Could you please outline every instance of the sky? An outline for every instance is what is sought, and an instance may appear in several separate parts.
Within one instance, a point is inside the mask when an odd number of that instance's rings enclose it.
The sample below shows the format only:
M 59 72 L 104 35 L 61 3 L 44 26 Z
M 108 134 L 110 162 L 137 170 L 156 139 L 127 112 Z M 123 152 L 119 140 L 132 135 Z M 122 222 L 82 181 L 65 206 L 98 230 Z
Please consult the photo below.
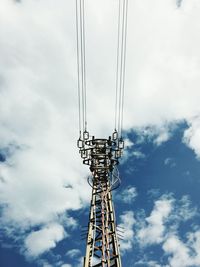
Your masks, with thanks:
M 87 182 L 89 171 L 82 163 L 76 145 L 78 134 L 78 115 L 75 10 L 75 1 L 57 0 L 0 0 L 0 204 L 0 267 L 82 267 L 82 260 L 85 253 L 85 227 L 87 226 L 91 189 Z M 124 119 L 124 135 L 126 147 L 119 169 L 122 182 L 120 188 L 113 192 L 113 197 L 118 225 L 123 229 L 123 239 L 120 243 L 123 267 L 200 267 L 200 226 L 199 222 L 200 156 L 200 54 L 199 50 L 200 44 L 200 0 L 129 0 L 125 94 Z M 87 97 L 88 103 L 88 128 L 91 134 L 105 139 L 113 132 L 117 39 L 117 0 L 85 0 L 86 58 Z

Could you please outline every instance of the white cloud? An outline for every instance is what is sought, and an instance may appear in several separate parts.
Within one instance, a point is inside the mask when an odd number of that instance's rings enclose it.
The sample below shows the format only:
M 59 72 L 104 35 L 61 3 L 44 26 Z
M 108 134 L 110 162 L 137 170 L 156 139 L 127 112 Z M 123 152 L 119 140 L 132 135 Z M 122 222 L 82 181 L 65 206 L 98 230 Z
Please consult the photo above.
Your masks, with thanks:
M 153 211 L 151 212 L 150 216 L 145 219 L 145 225 L 139 230 L 138 235 L 139 241 L 142 246 L 145 246 L 151 244 L 157 244 L 162 242 L 164 238 L 165 230 L 165 223 L 172 210 L 172 201 L 171 199 L 163 198 L 164 199 L 157 200 L 155 203 Z
M 134 213 L 131 211 L 126 211 L 120 216 L 120 220 L 121 222 L 118 226 L 122 229 L 123 233 L 123 240 L 120 241 L 120 250 L 123 254 L 126 251 L 131 250 L 131 249 L 133 245 L 134 239 L 133 241 L 134 235 L 133 227 L 136 221 L 135 222 Z
M 77 267 L 82 267 L 83 266 L 83 262 L 84 258 L 83 256 L 78 259 L 76 260 L 78 260 Z
M 163 246 L 163 248 L 166 253 L 173 254 L 173 257 L 169 259 L 170 265 L 170 266 L 177 267 L 185 267 L 190 266 L 189 261 L 189 250 L 176 236 L 172 236 L 167 239 Z
M 185 131 L 183 140 L 188 146 L 189 147 L 195 152 L 198 158 L 200 158 L 200 124 L 200 117 L 198 116 L 194 118 L 193 117 L 190 121 L 190 125 L 189 128 Z
M 148 267 L 165 267 L 163 266 L 162 266 L 158 263 L 155 261 L 149 261 L 147 264 Z
M 126 138 L 125 138 L 124 142 L 125 144 L 125 148 L 132 148 L 134 144 L 130 139 Z
M 168 238 L 163 245 L 163 249 L 167 256 L 168 254 L 169 256 L 168 260 L 171 267 L 198 267 L 200 264 L 200 254 L 199 250 L 200 242 L 200 231 L 198 231 L 194 232 L 188 233 L 188 239 L 184 244 L 183 240 L 182 242 L 178 236 L 173 235 Z
M 49 222 L 61 220 L 62 214 L 69 210 L 79 209 L 89 202 L 90 188 L 84 179 L 87 169 L 81 166 L 81 162 L 76 147 L 77 125 L 72 123 L 72 119 L 77 115 L 76 108 L 76 88 L 75 70 L 74 37 L 70 30 L 73 26 L 73 18 L 71 10 L 64 0 L 56 4 L 46 1 L 22 1 L 20 5 L 12 1 L 4 1 L 0 1 L 0 33 L 2 37 L 0 43 L 0 54 L 2 61 L 0 68 L 0 152 L 2 149 L 7 157 L 7 162 L 0 162 L 0 202 L 3 207 L 1 222 L 1 227 L 17 226 L 23 230 L 39 224 L 49 224 Z M 65 227 L 73 227 L 76 223 L 73 218 L 66 216 Z M 75 224 L 72 226 L 72 219 Z
M 164 160 L 164 165 L 169 166 L 171 168 L 175 167 L 176 165 L 175 160 L 172 158 L 169 157 Z
M 145 158 L 145 154 L 138 150 L 139 151 L 135 150 L 137 151 L 133 151 L 132 155 L 138 159 L 144 159 Z
M 181 224 L 199 215 L 197 207 L 193 207 L 190 199 L 188 195 L 183 195 L 180 200 L 174 198 L 172 195 L 168 194 L 169 195 L 163 195 L 159 199 L 155 201 L 153 210 L 151 212 L 150 216 L 142 219 L 139 223 L 137 234 L 138 240 L 141 246 L 148 246 L 154 244 L 159 244 L 165 241 L 169 233 L 176 233 Z
M 26 237 L 25 242 L 25 248 L 27 256 L 34 257 L 36 257 L 47 251 L 48 251 L 56 246 L 56 243 L 60 241 L 66 236 L 65 233 L 64 229 L 61 225 L 57 224 L 53 224 L 41 229 L 41 230 L 36 231 L 32 232 Z
M 133 69 L 138 72 L 132 76 L 134 80 L 135 90 L 133 90 L 134 97 L 129 97 L 127 101 L 129 107 L 132 101 L 132 110 L 134 113 L 129 112 L 130 116 L 126 116 L 130 126 L 132 113 L 135 121 L 139 125 L 151 122 L 152 124 L 166 121 L 187 119 L 188 121 L 191 115 L 199 113 L 199 108 L 195 97 L 199 97 L 198 84 L 199 86 L 198 67 L 199 63 L 195 55 L 199 55 L 196 44 L 193 47 L 192 43 L 194 40 L 199 44 L 200 38 L 195 36 L 195 25 L 199 20 L 197 14 L 200 7 L 199 2 L 195 0 L 185 3 L 181 9 L 177 9 L 172 5 L 172 1 L 167 1 L 161 5 L 160 1 L 155 0 L 150 3 L 147 1 L 135 1 L 132 5 L 135 9 L 132 14 L 131 18 L 137 21 L 136 27 L 131 28 L 132 35 L 129 40 L 131 44 L 135 43 L 134 47 L 131 51 L 129 62 L 134 58 Z M 139 106 L 142 107 L 139 112 Z M 189 47 L 195 50 L 190 50 Z M 183 26 L 187 24 L 187 27 Z
M 154 125 L 150 125 L 143 127 L 139 127 L 135 128 L 135 132 L 136 130 L 138 134 L 137 144 L 140 144 L 147 141 L 149 142 L 149 141 L 153 142 L 156 146 L 160 146 L 163 143 L 169 140 L 173 132 L 177 125 L 172 122 L 172 123 L 163 122 L 163 124 Z M 137 151 L 135 152 L 137 153 Z M 137 154 L 135 155 L 137 156 Z
M 117 194 L 116 198 L 121 201 L 125 203 L 127 203 L 131 204 L 133 201 L 134 203 L 134 201 L 138 194 L 136 188 L 131 186 L 129 186 L 123 190 L 121 194 Z
M 168 131 L 161 131 L 157 137 L 154 142 L 155 142 L 156 146 L 157 144 L 158 146 L 167 141 L 170 139 L 170 136 Z
M 141 260 L 136 263 L 139 265 L 151 266 L 180 267 L 197 267 L 200 263 L 200 255 L 199 251 L 200 241 L 200 235 L 199 226 L 193 227 L 192 232 L 188 232 L 183 236 L 179 234 L 180 227 L 199 214 L 196 207 L 193 207 L 191 201 L 187 195 L 182 196 L 181 200 L 175 199 L 172 195 L 163 195 L 160 199 L 155 201 L 154 207 L 149 217 L 141 219 L 136 221 L 135 234 L 135 241 L 144 248 L 144 254 Z M 145 255 L 145 248 L 149 249 L 153 245 L 158 245 L 162 247 L 164 255 L 166 258 L 165 265 L 162 258 L 159 263 L 158 263 L 151 259 L 152 255 L 147 253 Z
M 149 261 L 145 259 L 146 260 L 140 260 L 134 264 L 137 266 L 141 266 L 154 267 L 170 267 L 168 266 L 163 266 L 162 264 L 162 266 L 158 263 L 155 261 L 153 261 L 149 260 Z
M 48 263 L 44 263 L 43 267 L 54 267 Z
M 1 222 L 8 228 L 10 224 L 26 229 L 39 224 L 48 224 L 66 211 L 79 209 L 89 202 L 90 189 L 83 177 L 87 174 L 87 167 L 81 167 L 81 161 L 75 146 L 78 133 L 77 126 L 77 94 L 75 45 L 74 6 L 71 1 L 21 1 L 21 5 L 10 0 L 0 0 L 0 55 L 1 59 L 0 72 L 0 149 L 11 151 L 6 162 L 0 164 L 0 201 L 4 208 Z M 124 121 L 125 129 L 154 125 L 157 138 L 155 142 L 159 145 L 170 137 L 167 124 L 185 120 L 190 124 L 190 130 L 184 134 L 188 144 L 199 155 L 199 126 L 198 121 L 200 92 L 199 88 L 200 82 L 199 54 L 200 38 L 198 32 L 200 4 L 199 0 L 185 1 L 178 10 L 174 1 L 146 0 L 137 0 L 130 3 L 127 66 L 126 95 Z M 115 76 L 116 51 L 112 48 L 116 43 L 116 22 L 117 6 L 111 1 L 101 0 L 98 9 L 95 1 L 88 1 L 86 28 L 87 43 L 86 48 L 88 95 L 88 121 L 92 134 L 103 136 L 109 134 L 112 129 L 111 122 L 113 118 L 114 103 L 113 99 L 114 91 L 107 88 L 114 88 Z
M 46 261 L 44 260 L 41 260 L 37 261 L 39 265 L 39 266 L 46 267 L 53 267 L 53 265 L 52 265 Z
M 191 201 L 188 195 L 183 195 L 181 199 L 179 200 L 174 208 L 175 208 L 174 212 L 174 216 L 176 213 L 176 220 L 178 223 L 178 219 L 179 220 L 183 222 L 183 221 L 187 221 L 195 217 L 195 216 L 199 216 L 198 210 L 196 206 L 193 206 Z
M 68 257 L 73 258 L 79 255 L 81 252 L 79 249 L 73 249 L 69 250 L 66 254 Z
M 130 151 L 134 145 L 134 144 L 129 138 L 125 138 L 124 142 L 125 146 L 125 148 L 123 152 L 123 156 L 120 161 L 121 163 L 122 164 L 126 162 L 128 160 Z

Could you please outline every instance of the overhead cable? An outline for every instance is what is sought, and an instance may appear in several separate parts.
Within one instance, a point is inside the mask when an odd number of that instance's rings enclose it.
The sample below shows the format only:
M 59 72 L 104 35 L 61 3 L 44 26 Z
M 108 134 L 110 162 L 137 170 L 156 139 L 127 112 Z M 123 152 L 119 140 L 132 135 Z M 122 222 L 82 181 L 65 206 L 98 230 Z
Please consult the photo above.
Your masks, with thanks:
M 118 103 L 119 95 L 118 97 L 119 91 L 119 62 L 120 58 L 119 57 L 120 41 L 120 30 L 121 14 L 121 1 L 119 0 L 118 5 L 118 28 L 117 45 L 117 60 L 116 77 L 116 85 L 115 102 L 115 130 L 117 130 L 117 126 L 118 112 Z
M 122 88 L 122 94 L 121 111 L 122 109 L 121 114 L 120 131 L 121 136 L 122 135 L 123 125 L 124 106 L 124 102 L 125 86 L 125 80 L 126 64 L 126 54 L 127 44 L 126 46 L 127 40 L 127 26 L 128 10 L 128 0 L 126 0 L 125 3 L 124 12 L 125 12 L 124 29 L 124 48 L 123 53 L 124 51 L 123 58 L 123 71 Z
M 81 124 L 81 96 L 80 79 L 80 61 L 79 44 L 79 30 L 78 23 L 79 25 L 78 15 L 79 17 L 78 12 L 78 0 L 76 0 L 76 33 L 77 49 L 77 68 L 78 84 L 78 105 L 79 109 L 78 107 L 79 119 L 79 133 L 81 134 L 82 127 Z
M 87 109 L 86 88 L 86 76 L 85 55 L 85 1 L 83 0 L 76 0 L 76 20 L 77 50 L 77 62 L 78 82 L 78 92 L 79 112 L 79 129 L 80 133 L 86 131 L 87 119 Z
M 120 136 L 122 135 L 123 125 L 123 118 L 124 102 L 124 98 L 125 76 L 125 72 L 126 54 L 126 50 L 127 28 L 128 6 L 128 0 L 119 0 L 119 4 L 118 23 L 118 34 L 117 55 L 117 61 L 116 82 L 116 90 L 115 111 L 115 130 L 117 130 Z

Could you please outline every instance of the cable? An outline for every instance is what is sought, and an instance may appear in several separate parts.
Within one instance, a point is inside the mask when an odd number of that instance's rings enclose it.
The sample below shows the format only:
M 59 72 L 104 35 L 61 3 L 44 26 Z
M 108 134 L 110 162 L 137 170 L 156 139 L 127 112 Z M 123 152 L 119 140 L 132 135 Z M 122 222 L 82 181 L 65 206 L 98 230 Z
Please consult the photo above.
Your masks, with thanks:
M 78 95 L 79 115 L 79 128 L 80 134 L 86 130 L 87 121 L 86 116 L 87 110 L 86 103 L 87 105 L 86 88 L 86 81 L 85 52 L 85 1 L 83 0 L 76 0 L 76 20 L 77 50 L 77 63 L 78 83 Z
M 86 87 L 87 89 L 86 84 L 86 65 L 85 61 L 86 63 L 85 56 L 85 0 L 83 0 L 82 8 L 83 6 L 82 15 L 82 21 L 83 37 L 83 69 L 84 85 L 84 115 L 85 113 L 84 129 L 86 132 L 87 124 L 87 94 Z
M 119 136 L 122 136 L 123 122 L 124 97 L 125 78 L 125 74 L 126 52 L 127 30 L 128 5 L 128 0 L 123 0 L 122 5 L 120 0 L 119 1 L 119 5 L 118 26 L 118 34 L 117 55 L 117 62 L 116 83 L 116 89 L 115 110 L 115 130 L 117 127 L 118 133 L 119 131 Z
M 79 111 L 78 109 L 79 119 L 79 132 L 81 136 L 81 94 L 80 90 L 81 92 L 80 83 L 80 69 L 79 64 L 80 60 L 79 47 L 79 39 L 78 22 L 78 3 L 77 1 L 79 0 L 76 0 L 76 33 L 77 49 L 77 68 L 78 84 L 78 103 Z
M 120 44 L 119 46 L 120 40 L 120 28 L 121 12 L 121 4 L 120 0 L 119 0 L 118 13 L 118 28 L 117 45 L 117 60 L 116 77 L 116 86 L 115 103 L 115 130 L 117 129 L 117 125 L 118 109 L 118 98 L 119 82 L 119 50 Z
M 84 61 L 83 56 L 84 52 L 83 45 L 84 40 L 83 37 L 83 11 L 82 0 L 80 0 L 80 31 L 80 44 L 81 60 L 81 77 L 82 93 L 82 126 L 84 131 L 85 117 L 85 106 L 84 108 L 85 102 L 85 96 L 84 92 L 85 94 L 84 85 Z
M 124 91 L 125 87 L 125 80 L 126 64 L 126 54 L 127 44 L 126 46 L 127 40 L 127 25 L 128 9 L 128 0 L 125 0 L 126 4 L 125 9 L 125 23 L 124 28 L 125 26 L 124 33 L 124 47 L 123 64 L 123 73 L 122 90 L 122 101 L 121 106 L 122 104 L 121 110 L 122 108 L 121 113 L 121 121 L 120 125 L 121 127 L 120 132 L 122 137 L 123 123 L 124 107 L 124 97 L 125 89 Z
M 119 92 L 119 108 L 118 125 L 118 131 L 120 135 L 121 124 L 120 126 L 121 119 L 121 115 L 122 109 L 121 111 L 122 105 L 122 91 L 123 75 L 123 62 L 124 62 L 123 58 L 124 52 L 123 54 L 124 50 L 124 25 L 125 21 L 124 23 L 125 17 L 125 0 L 123 1 L 123 5 L 122 14 L 123 14 L 122 19 L 122 28 L 121 39 L 121 43 L 120 60 L 120 73 L 119 82 L 120 80 L 119 89 L 120 87 Z
M 126 56 L 127 29 L 128 5 L 128 0 L 119 0 L 118 11 L 118 25 L 117 48 L 117 61 L 116 76 L 115 109 L 115 131 L 116 129 L 122 138 L 123 123 L 124 101 L 125 88 Z M 77 46 L 77 64 L 78 86 L 78 95 L 79 117 L 79 129 L 80 135 L 87 130 L 87 95 L 86 72 L 86 67 L 85 44 L 85 0 L 76 0 L 76 24 Z

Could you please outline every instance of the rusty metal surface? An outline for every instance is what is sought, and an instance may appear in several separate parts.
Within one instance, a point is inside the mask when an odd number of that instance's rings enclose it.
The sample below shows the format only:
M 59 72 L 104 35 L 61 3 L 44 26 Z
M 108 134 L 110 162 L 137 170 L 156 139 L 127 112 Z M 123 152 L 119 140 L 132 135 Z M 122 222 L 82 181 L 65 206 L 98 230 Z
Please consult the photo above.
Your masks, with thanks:
M 100 266 L 105 267 L 121 267 L 121 261 L 116 227 L 116 223 L 113 204 L 112 201 L 112 194 L 113 184 L 119 179 L 118 172 L 116 172 L 116 167 L 119 163 L 119 159 L 121 156 L 123 151 L 124 145 L 122 138 L 118 139 L 118 135 L 116 131 L 107 139 L 98 139 L 94 137 L 89 138 L 89 133 L 86 132 L 83 136 L 83 138 L 78 140 L 78 146 L 84 164 L 88 165 L 92 174 L 89 184 L 92 186 L 92 194 L 87 236 L 86 253 L 84 260 L 84 267 L 96 267 Z

